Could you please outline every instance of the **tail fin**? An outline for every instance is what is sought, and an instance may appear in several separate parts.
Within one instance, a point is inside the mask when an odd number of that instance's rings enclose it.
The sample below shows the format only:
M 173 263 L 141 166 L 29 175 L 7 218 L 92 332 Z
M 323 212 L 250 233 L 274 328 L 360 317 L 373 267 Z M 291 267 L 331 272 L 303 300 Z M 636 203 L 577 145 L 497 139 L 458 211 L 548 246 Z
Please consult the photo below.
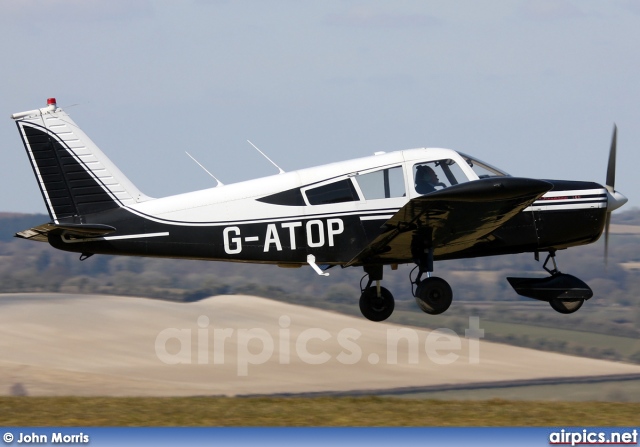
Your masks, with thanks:
M 12 117 L 16 122 L 51 218 L 56 223 L 61 219 L 74 217 L 134 204 L 151 199 L 139 191 L 70 118 L 63 110 L 57 107 L 55 99 L 50 97 L 47 108 L 13 114 Z

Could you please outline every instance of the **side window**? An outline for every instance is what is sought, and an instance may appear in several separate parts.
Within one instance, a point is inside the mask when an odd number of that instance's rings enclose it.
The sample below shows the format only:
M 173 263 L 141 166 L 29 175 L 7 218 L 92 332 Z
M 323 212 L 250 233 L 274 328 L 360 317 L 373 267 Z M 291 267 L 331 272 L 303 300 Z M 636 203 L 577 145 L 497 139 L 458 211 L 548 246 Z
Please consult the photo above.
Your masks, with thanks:
M 402 169 L 400 166 L 376 171 L 356 176 L 356 179 L 366 200 L 370 200 L 400 197 L 405 196 L 405 183 Z
M 413 168 L 415 191 L 420 194 L 425 194 L 467 181 L 469 180 L 459 166 L 452 159 L 445 159 L 436 161 L 415 164 Z
M 330 204 L 343 202 L 358 201 L 359 199 L 358 195 L 350 179 L 346 179 L 318 187 L 306 190 L 306 196 L 309 204 L 314 205 Z
M 262 202 L 277 205 L 290 206 L 304 206 L 305 204 L 302 194 L 299 188 L 296 188 L 284 191 L 264 197 L 255 200 Z

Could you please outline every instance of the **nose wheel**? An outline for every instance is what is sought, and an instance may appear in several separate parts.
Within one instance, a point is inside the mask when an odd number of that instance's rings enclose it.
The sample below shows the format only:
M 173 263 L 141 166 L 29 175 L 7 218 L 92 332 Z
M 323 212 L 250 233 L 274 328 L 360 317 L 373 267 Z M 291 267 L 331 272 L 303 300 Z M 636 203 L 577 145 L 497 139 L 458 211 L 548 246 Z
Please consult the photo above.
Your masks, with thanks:
M 575 312 L 581 308 L 584 303 L 585 299 L 566 300 L 554 299 L 550 299 L 549 302 L 550 306 L 556 311 L 563 314 L 570 314 Z
M 553 309 L 562 314 L 570 314 L 579 310 L 585 302 L 593 296 L 593 292 L 589 286 L 583 281 L 572 275 L 561 273 L 558 269 L 555 259 L 555 250 L 550 250 L 543 267 L 551 276 L 544 278 L 528 278 L 508 277 L 507 279 L 511 285 L 518 294 L 526 297 L 548 302 Z M 553 264 L 553 268 L 546 267 L 550 260 Z M 534 259 L 539 260 L 537 252 Z

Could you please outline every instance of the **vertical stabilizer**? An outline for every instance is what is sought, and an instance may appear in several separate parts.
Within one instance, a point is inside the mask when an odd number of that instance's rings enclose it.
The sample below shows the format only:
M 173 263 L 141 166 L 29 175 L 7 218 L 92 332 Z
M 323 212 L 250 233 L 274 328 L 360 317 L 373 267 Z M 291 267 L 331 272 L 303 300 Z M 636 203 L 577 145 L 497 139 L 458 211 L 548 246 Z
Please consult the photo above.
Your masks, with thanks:
M 150 199 L 138 190 L 73 121 L 63 110 L 57 107 L 55 99 L 50 98 L 46 108 L 11 115 L 17 125 L 51 218 L 56 222 L 60 219 L 75 217 L 120 207 L 124 207 Z

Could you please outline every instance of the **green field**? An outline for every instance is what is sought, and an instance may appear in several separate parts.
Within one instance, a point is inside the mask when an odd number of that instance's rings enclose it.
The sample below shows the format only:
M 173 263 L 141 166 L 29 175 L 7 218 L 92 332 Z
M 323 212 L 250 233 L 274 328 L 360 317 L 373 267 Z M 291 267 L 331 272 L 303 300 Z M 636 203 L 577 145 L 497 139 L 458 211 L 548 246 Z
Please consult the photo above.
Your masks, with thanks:
M 627 381 L 617 381 L 592 383 L 521 386 L 467 390 L 434 391 L 419 393 L 413 393 L 402 396 L 396 395 L 394 396 L 411 399 L 465 400 L 485 400 L 494 399 L 532 401 L 569 401 L 574 402 L 585 401 L 616 402 L 631 402 L 640 403 L 640 380 L 631 380 Z
M 516 334 L 528 336 L 532 339 L 540 338 L 544 338 L 552 340 L 561 340 L 567 343 L 572 343 L 576 345 L 581 345 L 588 348 L 611 349 L 617 351 L 625 357 L 632 355 L 640 350 L 640 340 L 635 338 L 563 329 L 502 322 L 489 321 L 485 320 L 482 325 L 486 332 L 493 334 Z
M 2 397 L 0 401 L 0 425 L 5 426 L 558 426 L 637 426 L 640 403 L 573 402 L 525 402 L 498 400 L 470 401 L 446 401 L 371 397 L 345 398 L 225 398 L 219 397 L 161 398 Z
M 454 309 L 447 315 L 427 316 L 413 310 L 404 310 L 401 304 L 389 321 L 397 324 L 435 329 L 441 327 L 452 329 L 462 335 L 468 324 L 468 315 L 480 315 L 480 327 L 485 331 L 484 340 L 503 343 L 546 351 L 558 352 L 573 355 L 634 363 L 640 363 L 640 341 L 639 337 L 602 333 L 597 331 L 602 330 L 605 323 L 592 326 L 587 323 L 573 326 L 561 320 L 551 323 L 543 321 L 538 325 L 531 321 L 522 321 L 510 322 L 508 318 L 515 318 L 532 313 L 532 304 L 520 304 L 509 307 L 505 304 L 500 304 L 505 308 L 504 315 L 483 315 L 483 307 L 490 307 L 486 304 L 474 305 L 473 309 L 465 302 L 468 307 L 460 306 Z M 606 322 L 610 320 L 599 314 L 612 313 L 611 309 L 597 308 L 587 316 L 592 320 Z M 337 307 L 333 310 L 344 313 L 356 313 L 345 306 Z M 608 328 L 611 332 L 615 332 L 615 327 Z M 626 313 L 631 313 L 632 309 L 626 309 Z

